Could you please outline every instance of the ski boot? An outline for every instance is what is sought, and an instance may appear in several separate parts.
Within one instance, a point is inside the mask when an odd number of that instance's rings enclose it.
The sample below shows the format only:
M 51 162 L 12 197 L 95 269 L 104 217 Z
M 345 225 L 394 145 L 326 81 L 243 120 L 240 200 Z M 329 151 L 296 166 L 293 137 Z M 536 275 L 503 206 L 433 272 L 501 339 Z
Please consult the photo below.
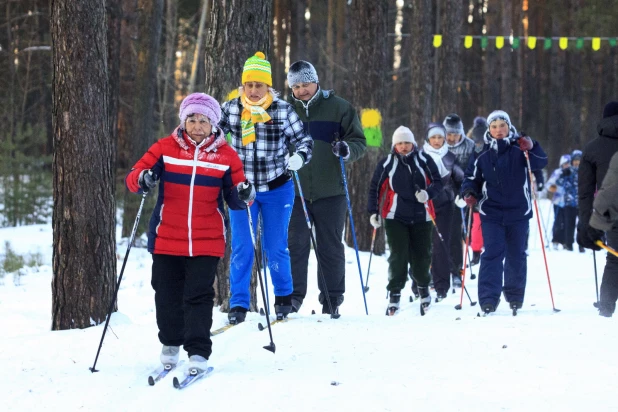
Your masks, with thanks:
M 228 314 L 228 319 L 230 324 L 235 325 L 236 325 L 245 321 L 247 309 L 246 308 L 237 306 L 237 307 L 232 308 Z
M 390 297 L 389 304 L 386 311 L 386 315 L 389 316 L 393 316 L 399 311 L 401 294 L 400 291 L 391 291 L 390 293 Z
M 512 310 L 513 317 L 517 315 L 517 310 L 522 308 L 523 304 L 522 302 L 510 302 L 510 307 Z
M 420 295 L 419 294 L 418 288 L 416 284 L 417 283 L 413 281 L 411 289 L 412 289 L 412 294 L 409 299 L 411 304 L 414 300 L 414 298 L 419 299 Z
M 429 287 L 420 287 L 419 285 L 418 289 L 420 297 L 420 312 L 422 316 L 424 316 L 426 311 L 428 310 L 431 304 L 431 296 L 429 291 Z
M 447 293 L 443 291 L 437 291 L 437 295 L 435 299 L 435 303 L 437 303 L 443 300 L 447 297 Z
M 191 355 L 189 358 L 189 362 L 185 370 L 185 375 L 189 376 L 190 375 L 194 375 L 199 374 L 205 372 L 208 368 L 207 364 L 209 360 L 200 355 Z
M 171 346 L 163 345 L 160 356 L 161 363 L 164 365 L 171 365 L 173 366 L 177 364 L 179 360 L 179 346 Z
M 282 320 L 286 318 L 293 309 L 291 296 L 290 295 L 286 296 L 275 296 L 275 303 L 274 305 L 276 317 L 277 320 Z
M 473 254 L 472 259 L 470 263 L 470 267 L 473 266 L 474 266 L 480 263 L 480 260 L 481 252 L 473 252 Z
M 490 303 L 483 304 L 481 305 L 481 309 L 483 312 L 483 316 L 486 316 L 491 313 L 495 312 L 500 302 L 500 300 L 497 301 L 499 302 L 495 305 L 494 305 Z

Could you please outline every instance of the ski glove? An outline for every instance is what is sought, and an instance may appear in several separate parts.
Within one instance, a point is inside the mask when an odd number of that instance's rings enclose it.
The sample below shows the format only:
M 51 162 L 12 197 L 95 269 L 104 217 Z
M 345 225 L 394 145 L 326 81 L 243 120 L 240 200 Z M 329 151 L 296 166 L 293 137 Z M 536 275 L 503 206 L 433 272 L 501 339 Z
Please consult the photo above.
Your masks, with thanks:
M 527 136 L 521 136 L 518 140 L 519 146 L 522 151 L 528 151 L 532 149 L 533 147 L 533 143 L 531 139 Z
M 458 195 L 457 195 L 454 202 L 457 207 L 464 209 L 467 205 L 466 201 L 463 199 Z
M 471 194 L 469 194 L 464 197 L 465 204 L 472 208 L 477 202 L 477 199 Z
M 418 202 L 420 203 L 424 203 L 428 201 L 429 199 L 428 193 L 424 190 L 420 190 L 415 193 L 415 196 Z
M 577 236 L 577 243 L 581 246 L 585 248 L 597 251 L 601 250 L 601 247 L 600 247 L 594 243 L 598 240 L 603 241 L 605 234 L 603 231 L 594 228 L 586 224 L 585 227 L 578 227 Z
M 349 158 L 350 154 L 349 146 L 346 142 L 342 141 L 334 141 L 332 144 L 332 151 L 334 155 L 338 157 L 342 157 L 345 161 Z
M 294 153 L 289 159 L 288 164 L 288 168 L 289 170 L 296 171 L 300 169 L 304 164 L 304 160 L 302 156 L 297 153 Z
M 148 193 L 151 189 L 155 188 L 158 182 L 159 178 L 153 171 L 149 169 L 150 170 L 143 170 L 140 174 L 138 179 L 138 183 L 140 187 L 144 193 Z
M 247 181 L 239 183 L 237 186 L 238 198 L 242 201 L 248 204 L 252 203 L 256 196 L 255 187 L 247 180 Z
M 544 185 L 542 182 L 537 182 L 537 191 L 539 192 L 543 191 Z
M 381 217 L 377 214 L 372 214 L 370 218 L 370 223 L 373 227 L 377 229 L 378 228 L 381 226 Z

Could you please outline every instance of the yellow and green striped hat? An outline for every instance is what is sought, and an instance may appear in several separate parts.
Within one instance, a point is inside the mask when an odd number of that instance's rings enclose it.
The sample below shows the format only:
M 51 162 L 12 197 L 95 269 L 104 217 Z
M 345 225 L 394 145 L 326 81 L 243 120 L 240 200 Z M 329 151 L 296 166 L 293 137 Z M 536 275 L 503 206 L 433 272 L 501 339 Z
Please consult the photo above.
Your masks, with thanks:
M 264 53 L 258 51 L 244 63 L 242 77 L 242 83 L 243 85 L 248 82 L 259 82 L 267 84 L 268 86 L 272 86 L 271 64 L 265 59 Z

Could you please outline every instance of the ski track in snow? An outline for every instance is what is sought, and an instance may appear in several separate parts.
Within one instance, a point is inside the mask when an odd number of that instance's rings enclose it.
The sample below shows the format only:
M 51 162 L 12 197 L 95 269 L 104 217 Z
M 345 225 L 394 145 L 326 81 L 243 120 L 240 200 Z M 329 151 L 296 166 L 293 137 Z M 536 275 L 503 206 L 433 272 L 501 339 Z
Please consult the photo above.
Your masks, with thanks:
M 503 299 L 496 313 L 484 318 L 478 317 L 479 305 L 472 307 L 464 293 L 462 311 L 453 309 L 459 302 L 459 289 L 440 303 L 433 302 L 425 317 L 420 317 L 418 300 L 409 303 L 410 281 L 402 295 L 400 313 L 393 317 L 385 317 L 387 270 L 386 256 L 373 256 L 367 301 L 370 315 L 366 317 L 354 248 L 346 248 L 347 291 L 338 321 L 321 314 L 317 296 L 315 257 L 311 253 L 309 293 L 299 314 L 290 315 L 293 320 L 272 326 L 276 355 L 261 348 L 269 343 L 268 331 L 259 331 L 257 325 L 265 319 L 256 313 L 249 313 L 247 321 L 213 338 L 213 352 L 209 364 L 216 368 L 213 374 L 180 392 L 172 387 L 173 376 L 182 376 L 182 370 L 175 370 L 152 388 L 147 383 L 148 374 L 157 366 L 160 347 L 154 313 L 154 294 L 150 286 L 151 257 L 144 249 L 132 248 L 119 293 L 119 312 L 113 315 L 97 364 L 98 373 L 90 373 L 103 330 L 103 324 L 83 330 L 51 331 L 52 230 L 50 225 L 0 229 L 0 245 L 7 239 L 18 253 L 37 252 L 43 254 L 45 265 L 20 277 L 18 284 L 12 274 L 0 279 L 0 362 L 5 370 L 0 376 L 1 411 L 57 410 L 114 411 L 201 409 L 224 411 L 381 411 L 442 410 L 446 411 L 617 410 L 614 383 L 616 372 L 615 343 L 618 337 L 615 318 L 601 318 L 591 304 L 596 300 L 592 252 L 547 251 L 555 303 L 560 313 L 553 312 L 535 218 L 530 221 L 531 233 L 526 300 L 515 318 Z M 473 300 L 477 300 L 476 283 L 466 272 L 466 285 Z M 214 329 L 226 324 L 226 315 L 215 309 Z M 606 254 L 598 252 L 597 261 L 600 284 Z M 361 252 L 361 265 L 365 279 L 369 253 Z M 127 248 L 124 243 L 118 247 L 118 271 Z M 543 200 L 539 205 L 546 219 L 550 205 Z

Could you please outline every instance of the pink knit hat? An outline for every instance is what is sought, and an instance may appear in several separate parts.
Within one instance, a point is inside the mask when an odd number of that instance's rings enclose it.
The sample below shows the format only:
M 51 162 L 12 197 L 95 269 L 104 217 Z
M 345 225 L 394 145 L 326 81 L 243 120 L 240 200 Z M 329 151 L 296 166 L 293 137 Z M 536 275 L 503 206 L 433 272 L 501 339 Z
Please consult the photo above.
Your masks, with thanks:
M 218 126 L 221 116 L 221 109 L 219 103 L 212 97 L 204 93 L 193 93 L 185 98 L 180 105 L 179 117 L 183 126 L 187 117 L 192 114 L 201 114 L 207 117 L 213 126 Z

